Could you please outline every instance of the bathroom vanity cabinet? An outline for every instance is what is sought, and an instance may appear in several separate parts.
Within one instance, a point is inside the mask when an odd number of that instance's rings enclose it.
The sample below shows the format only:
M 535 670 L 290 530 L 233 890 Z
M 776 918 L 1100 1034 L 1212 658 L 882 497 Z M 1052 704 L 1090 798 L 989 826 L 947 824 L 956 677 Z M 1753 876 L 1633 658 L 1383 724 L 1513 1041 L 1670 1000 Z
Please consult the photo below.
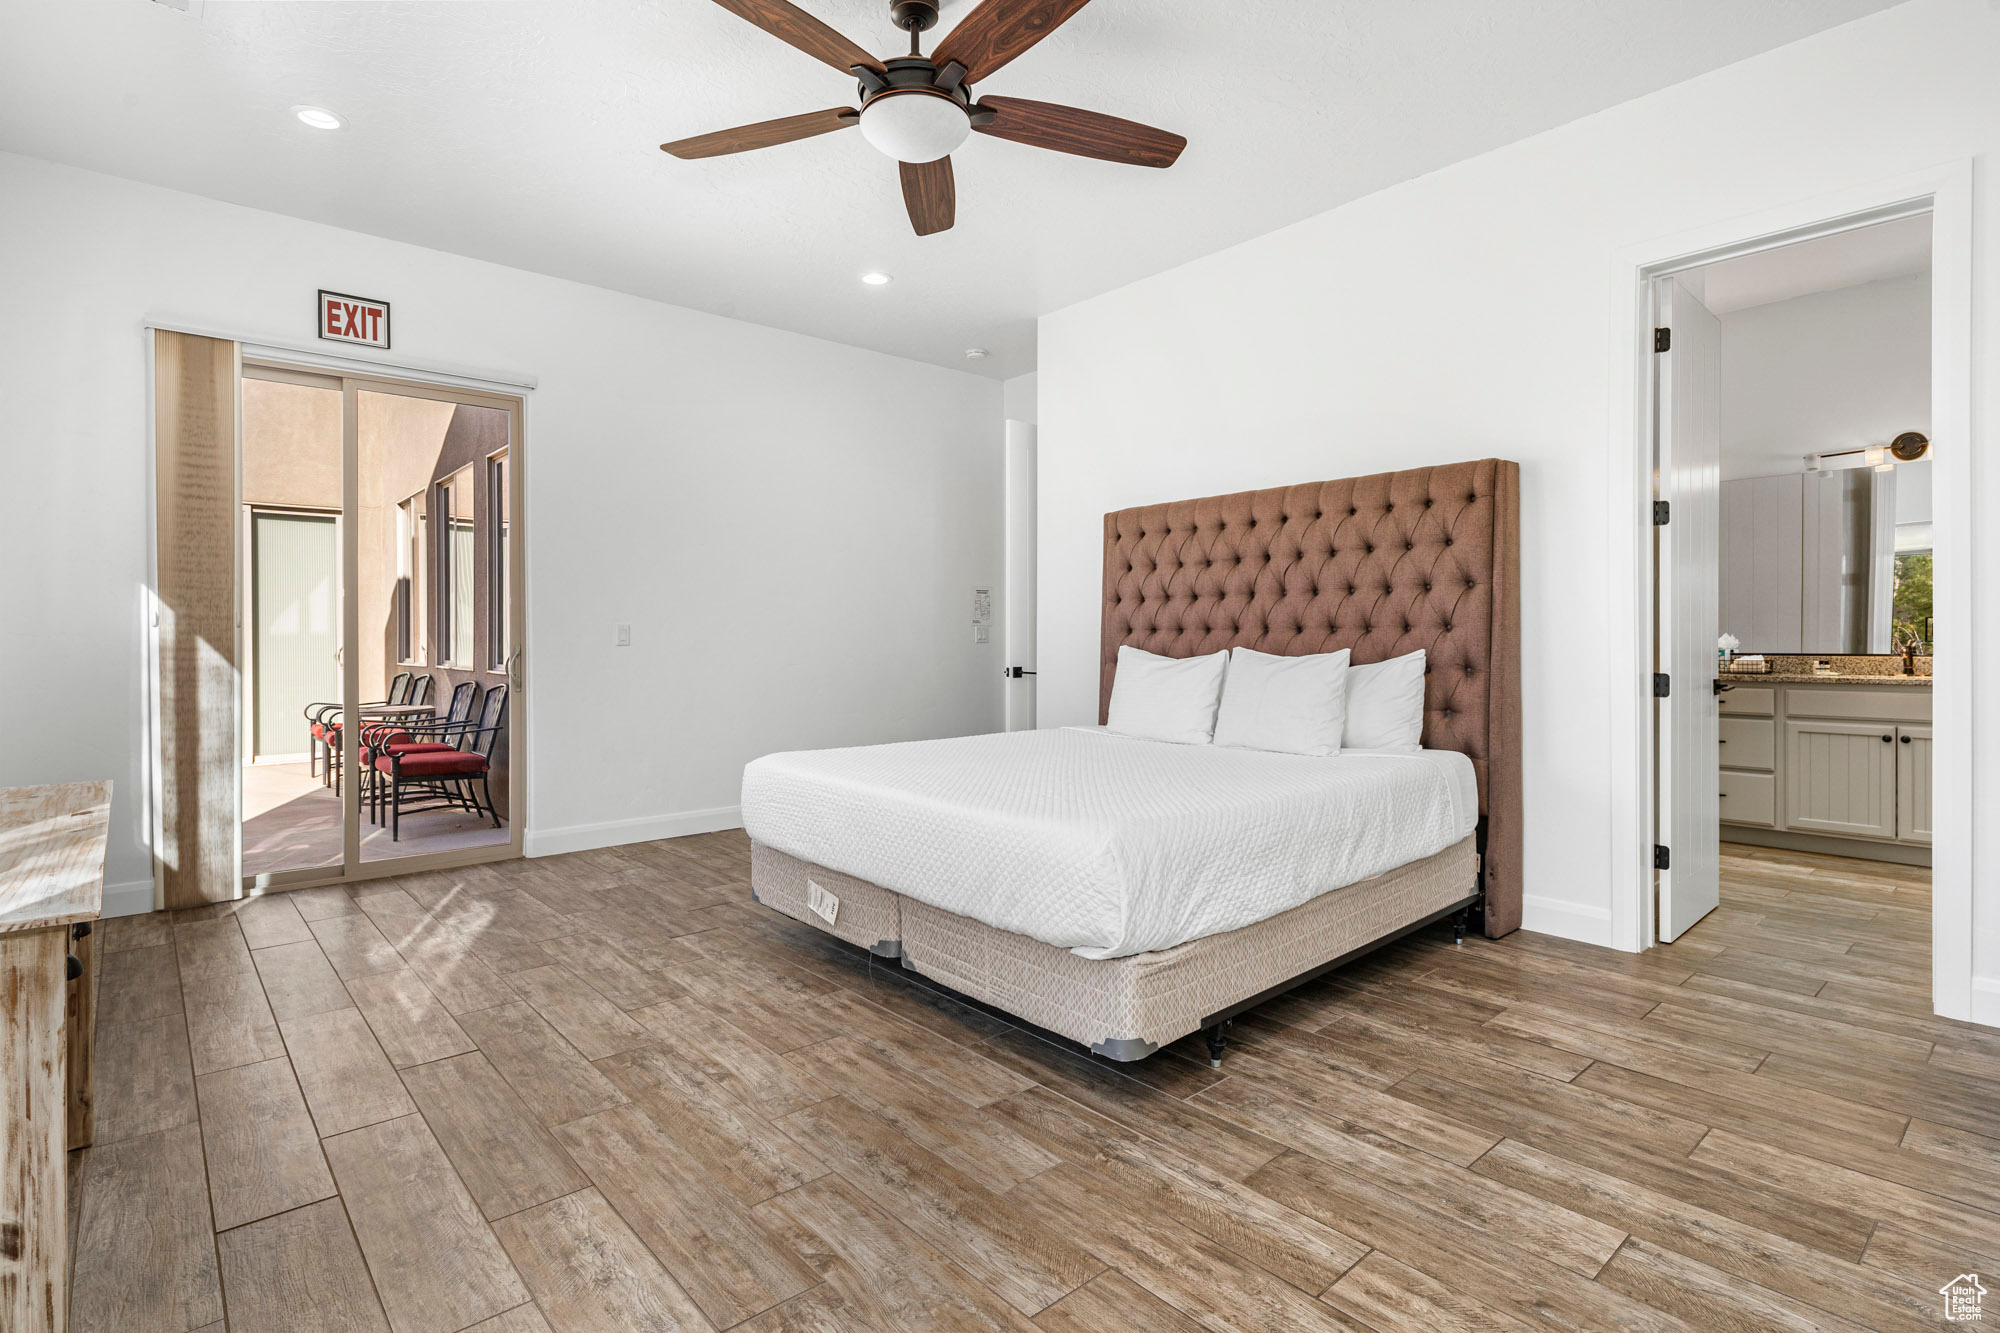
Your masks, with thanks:
M 1928 865 L 1931 836 L 1931 692 L 1928 677 L 1895 677 L 1765 681 L 1751 677 L 1734 680 L 1719 699 L 1721 816 L 1727 839 Z M 1790 836 L 1775 840 L 1758 836 L 1753 829 Z

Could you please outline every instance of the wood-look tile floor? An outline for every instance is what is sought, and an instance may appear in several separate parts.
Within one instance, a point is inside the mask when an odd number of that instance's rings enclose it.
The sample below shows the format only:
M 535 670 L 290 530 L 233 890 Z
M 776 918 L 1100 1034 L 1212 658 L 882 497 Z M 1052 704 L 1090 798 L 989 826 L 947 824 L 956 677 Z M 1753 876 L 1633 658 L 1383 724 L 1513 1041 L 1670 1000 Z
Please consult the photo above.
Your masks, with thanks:
M 1526 933 L 1454 949 L 1443 931 L 1412 938 L 1246 1017 L 1223 1070 L 1210 1071 L 1192 1040 L 1143 1064 L 1111 1067 L 928 991 L 749 901 L 744 838 L 720 834 L 106 922 L 100 999 L 97 1144 L 76 1156 L 74 1326 L 82 1333 L 712 1330 L 795 1333 L 1008 1329 L 1021 1333 L 1265 1333 L 1270 1330 L 1837 1330 L 1941 1327 L 1940 1286 L 1965 1271 L 2000 1276 L 2000 1034 L 1929 1015 L 1927 872 L 1727 847 L 1723 906 L 1678 944 L 1636 957 Z

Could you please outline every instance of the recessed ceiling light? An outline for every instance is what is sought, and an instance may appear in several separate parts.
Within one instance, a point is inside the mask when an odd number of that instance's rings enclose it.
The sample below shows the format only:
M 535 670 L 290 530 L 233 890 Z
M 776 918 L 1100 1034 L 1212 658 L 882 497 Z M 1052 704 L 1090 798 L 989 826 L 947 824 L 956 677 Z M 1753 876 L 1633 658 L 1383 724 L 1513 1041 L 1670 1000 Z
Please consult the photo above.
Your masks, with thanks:
M 989 355 L 988 350 L 984 348 L 974 347 L 966 350 L 964 356 L 970 360 L 977 360 L 984 359 Z
M 337 130 L 343 128 L 345 124 L 344 118 L 332 111 L 321 107 L 306 105 L 292 107 L 293 114 L 304 124 L 315 129 L 328 130 Z
M 873 286 L 885 286 L 893 280 L 891 275 L 877 271 L 862 274 L 860 280 L 863 284 Z

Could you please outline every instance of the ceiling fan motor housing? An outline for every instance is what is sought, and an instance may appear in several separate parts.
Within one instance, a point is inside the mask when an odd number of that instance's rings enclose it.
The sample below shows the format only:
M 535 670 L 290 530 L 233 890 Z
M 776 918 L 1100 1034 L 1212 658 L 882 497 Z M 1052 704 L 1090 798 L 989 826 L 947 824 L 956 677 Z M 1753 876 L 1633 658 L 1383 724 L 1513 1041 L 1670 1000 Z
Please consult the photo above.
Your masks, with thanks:
M 898 28 L 908 31 L 927 31 L 937 24 L 939 17 L 939 6 L 931 0 L 892 0 L 891 11 L 892 20 Z
M 920 56 L 891 58 L 883 61 L 883 72 L 878 75 L 871 71 L 861 80 L 860 91 L 863 104 L 882 96 L 915 92 L 943 97 L 969 108 L 972 100 L 970 91 L 962 81 L 939 86 L 939 68 L 929 59 Z

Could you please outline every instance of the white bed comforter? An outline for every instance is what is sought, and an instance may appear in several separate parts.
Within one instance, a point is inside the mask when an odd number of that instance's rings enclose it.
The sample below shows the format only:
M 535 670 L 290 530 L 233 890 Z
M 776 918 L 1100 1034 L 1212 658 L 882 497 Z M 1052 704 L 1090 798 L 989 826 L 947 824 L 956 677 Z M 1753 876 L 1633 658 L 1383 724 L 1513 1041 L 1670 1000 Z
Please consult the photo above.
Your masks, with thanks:
M 860 878 L 947 911 L 1098 959 L 1137 954 L 1255 923 L 1323 894 L 1441 851 L 1474 831 L 1478 810 L 1472 766 L 1462 753 L 1443 751 L 1315 757 L 1136 740 L 1092 728 L 1066 728 L 764 756 L 745 769 L 741 808 L 749 836 L 781 852 Z

